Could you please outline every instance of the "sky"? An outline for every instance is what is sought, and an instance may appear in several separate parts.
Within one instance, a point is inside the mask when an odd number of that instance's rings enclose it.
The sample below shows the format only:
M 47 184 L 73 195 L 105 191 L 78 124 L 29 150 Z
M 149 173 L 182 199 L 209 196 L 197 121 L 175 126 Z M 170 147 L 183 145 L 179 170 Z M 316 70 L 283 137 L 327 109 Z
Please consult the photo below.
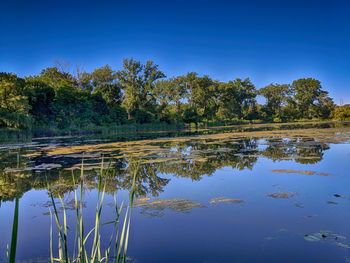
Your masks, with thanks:
M 346 103 L 350 103 L 350 0 L 307 1 L 269 0 L 222 1 L 218 0 L 184 1 L 102 1 L 64 1 L 49 0 L 26 1 L 16 0 L 6 1 L 0 0 L 0 71 L 12 72 L 22 77 L 37 74 L 44 68 L 52 66 L 57 58 L 62 58 L 70 62 L 72 70 L 78 64 L 88 71 L 107 64 L 116 69 L 121 68 L 123 58 L 132 58 L 143 61 L 153 60 L 168 77 L 184 74 L 192 70 L 202 75 L 206 74 L 217 80 L 223 81 L 249 77 L 258 89 L 272 83 L 292 83 L 294 79 L 310 77 L 320 80 L 324 89 L 328 91 L 338 105 L 341 99 Z

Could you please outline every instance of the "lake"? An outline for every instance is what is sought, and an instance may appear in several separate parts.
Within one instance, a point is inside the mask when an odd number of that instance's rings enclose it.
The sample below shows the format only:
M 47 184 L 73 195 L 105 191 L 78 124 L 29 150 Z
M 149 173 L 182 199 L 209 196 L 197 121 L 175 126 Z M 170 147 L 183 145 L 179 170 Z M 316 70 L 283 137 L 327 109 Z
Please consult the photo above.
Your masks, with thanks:
M 74 243 L 75 221 L 74 190 L 83 190 L 84 225 L 88 230 L 93 227 L 96 210 L 98 176 L 101 166 L 108 172 L 101 218 L 101 224 L 115 219 L 114 197 L 119 207 L 122 201 L 127 202 L 135 173 L 135 199 L 131 214 L 130 233 L 126 262 L 333 262 L 350 262 L 350 123 L 324 123 L 319 124 L 262 125 L 250 125 L 203 129 L 198 131 L 151 133 L 125 139 L 121 136 L 99 136 L 38 138 L 26 143 L 1 144 L 0 149 L 0 261 L 4 263 L 6 256 L 6 245 L 10 243 L 16 193 L 19 195 L 19 223 L 17 253 L 17 262 L 50 262 L 50 213 L 53 209 L 48 189 L 57 202 L 59 215 L 63 215 L 58 196 L 62 197 L 67 212 L 68 232 L 68 242 Z M 101 226 L 101 246 L 107 246 L 112 229 L 111 224 Z M 83 159 L 84 177 L 79 178 Z M 57 237 L 54 241 L 55 254 L 57 250 Z M 58 235 L 53 221 L 54 235 Z

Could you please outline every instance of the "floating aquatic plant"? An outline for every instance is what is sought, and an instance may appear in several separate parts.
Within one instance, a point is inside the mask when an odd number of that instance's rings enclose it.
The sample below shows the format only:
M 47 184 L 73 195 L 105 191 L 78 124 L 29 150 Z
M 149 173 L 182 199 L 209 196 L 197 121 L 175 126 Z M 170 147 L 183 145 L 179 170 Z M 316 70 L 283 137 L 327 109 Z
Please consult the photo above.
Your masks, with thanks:
M 229 198 L 217 197 L 219 198 L 214 198 L 210 200 L 210 204 L 225 203 L 241 204 L 244 203 L 244 200 Z
M 342 248 L 350 249 L 350 245 L 344 243 L 347 238 L 345 236 L 338 234 L 332 233 L 332 231 L 325 230 L 321 230 L 321 231 L 311 234 L 305 234 L 304 237 L 305 240 L 311 242 L 315 242 L 324 241 Z

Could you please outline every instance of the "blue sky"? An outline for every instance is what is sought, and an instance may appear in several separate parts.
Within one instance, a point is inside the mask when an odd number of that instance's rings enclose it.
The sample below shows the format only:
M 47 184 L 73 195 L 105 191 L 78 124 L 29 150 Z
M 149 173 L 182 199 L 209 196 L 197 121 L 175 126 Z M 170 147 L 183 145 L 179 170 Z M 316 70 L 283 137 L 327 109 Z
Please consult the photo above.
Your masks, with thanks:
M 195 71 L 201 74 L 207 74 L 216 79 L 227 81 L 238 77 L 242 78 L 249 77 L 258 89 L 272 82 L 289 83 L 298 78 L 311 77 L 321 80 L 324 89 L 328 90 L 337 104 L 342 97 L 345 103 L 350 103 L 350 1 L 311 1 L 271 1 L 219 1 L 109 1 L 14 1 L 1 2 L 0 19 L 0 71 L 13 72 L 21 76 L 37 74 L 45 67 L 52 66 L 55 59 L 61 57 L 71 62 L 72 66 L 76 64 L 84 64 L 87 71 L 103 65 L 108 64 L 117 69 L 121 68 L 122 58 L 131 57 L 143 61 L 154 60 L 168 76 L 183 74 L 189 71 Z

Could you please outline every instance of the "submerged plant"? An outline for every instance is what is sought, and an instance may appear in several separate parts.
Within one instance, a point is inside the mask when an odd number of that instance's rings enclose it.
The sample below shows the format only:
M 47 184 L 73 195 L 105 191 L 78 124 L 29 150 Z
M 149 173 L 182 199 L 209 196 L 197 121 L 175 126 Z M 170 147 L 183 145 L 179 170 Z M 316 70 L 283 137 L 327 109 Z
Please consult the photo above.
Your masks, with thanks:
M 63 212 L 63 219 L 60 220 L 58 210 L 52 192 L 50 195 L 53 207 L 53 214 L 50 209 L 51 218 L 50 241 L 50 257 L 51 263 L 55 262 L 66 263 L 75 262 L 80 263 L 105 262 L 103 263 L 114 262 L 125 262 L 129 236 L 131 217 L 131 211 L 134 199 L 137 170 L 135 171 L 129 197 L 129 204 L 122 220 L 121 215 L 124 203 L 123 201 L 118 209 L 116 197 L 114 195 L 114 202 L 116 217 L 113 221 L 101 224 L 101 215 L 106 187 L 106 178 L 110 169 L 104 169 L 103 159 L 98 177 L 97 198 L 97 202 L 94 227 L 86 233 L 84 225 L 83 214 L 83 201 L 82 203 L 83 194 L 84 165 L 82 164 L 80 177 L 80 199 L 78 199 L 77 190 L 74 190 L 74 196 L 76 220 L 76 228 L 74 240 L 74 246 L 68 246 L 67 237 L 67 232 L 68 228 L 67 223 L 66 209 L 62 197 L 59 197 Z M 113 224 L 113 229 L 106 249 L 102 249 L 100 229 L 102 225 Z M 54 216 L 58 232 L 58 256 L 54 257 L 53 248 L 52 219 L 52 215 Z M 73 182 L 75 186 L 75 178 L 73 172 Z M 120 226 L 121 232 L 119 237 Z M 73 252 L 70 248 L 73 247 Z M 113 255 L 110 254 L 113 250 Z

